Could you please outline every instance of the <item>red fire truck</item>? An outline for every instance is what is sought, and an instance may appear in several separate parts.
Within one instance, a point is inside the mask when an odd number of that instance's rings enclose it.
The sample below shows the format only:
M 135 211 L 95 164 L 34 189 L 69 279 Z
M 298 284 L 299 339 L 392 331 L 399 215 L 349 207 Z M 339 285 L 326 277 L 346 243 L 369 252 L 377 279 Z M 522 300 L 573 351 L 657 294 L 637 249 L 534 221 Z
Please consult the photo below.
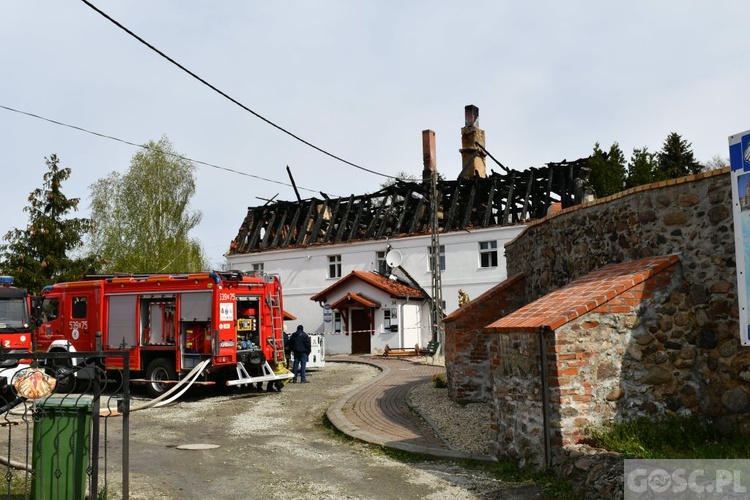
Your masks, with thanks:
M 0 387 L 3 387 L 11 381 L 16 372 L 29 366 L 30 359 L 26 360 L 10 359 L 3 356 L 4 353 L 10 353 L 19 354 L 31 352 L 32 328 L 30 315 L 31 301 L 26 289 L 13 286 L 14 280 L 13 276 L 0 276 Z
M 279 277 L 262 273 L 233 271 L 215 271 L 189 274 L 105 275 L 87 276 L 81 281 L 54 284 L 43 289 L 37 341 L 39 351 L 130 351 L 129 367 L 135 377 L 142 376 L 151 395 L 157 397 L 167 391 L 170 386 L 206 360 L 210 361 L 204 373 L 204 383 L 220 381 L 229 385 L 244 385 L 266 383 L 279 390 L 292 375 L 284 368 L 282 288 Z M 122 369 L 123 358 L 105 358 L 105 369 Z M 77 375 L 85 378 L 85 370 Z

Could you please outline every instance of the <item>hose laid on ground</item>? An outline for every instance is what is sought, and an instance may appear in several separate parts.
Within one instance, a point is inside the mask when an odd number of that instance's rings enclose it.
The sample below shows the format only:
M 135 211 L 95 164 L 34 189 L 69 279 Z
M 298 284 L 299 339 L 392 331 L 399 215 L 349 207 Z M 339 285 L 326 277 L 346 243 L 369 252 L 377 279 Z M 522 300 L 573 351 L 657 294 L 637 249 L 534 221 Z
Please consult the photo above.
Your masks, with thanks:
M 180 397 L 188 390 L 210 362 L 208 359 L 195 366 L 187 376 L 163 394 L 143 405 L 130 409 L 131 412 L 145 409 L 153 407 L 161 407 L 171 403 Z M 31 473 L 33 473 L 33 469 L 30 465 L 16 461 L 4 456 L 0 456 L 0 465 L 6 466 Z M 187 384 L 180 392 L 164 402 L 163 400 L 179 389 L 186 384 Z
M 206 367 L 210 363 L 210 359 L 206 359 L 197 365 L 191 370 L 186 377 L 181 380 L 173 387 L 161 395 L 140 406 L 136 407 L 130 409 L 130 412 L 143 410 L 153 407 L 160 407 L 165 406 L 173 402 L 181 396 L 188 390 L 201 374 Z M 188 384 L 180 392 L 164 402 L 163 400 L 179 389 L 186 384 Z

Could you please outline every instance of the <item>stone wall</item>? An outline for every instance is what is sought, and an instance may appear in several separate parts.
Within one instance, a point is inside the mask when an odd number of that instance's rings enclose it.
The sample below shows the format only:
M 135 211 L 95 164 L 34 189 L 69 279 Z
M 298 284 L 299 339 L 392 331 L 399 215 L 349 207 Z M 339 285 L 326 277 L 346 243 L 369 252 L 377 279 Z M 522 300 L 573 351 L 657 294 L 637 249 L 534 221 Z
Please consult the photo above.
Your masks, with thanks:
M 487 291 L 444 319 L 445 331 L 445 339 L 444 352 L 449 394 L 454 401 L 462 403 L 488 401 L 490 397 L 489 368 L 489 357 L 488 352 L 489 336 L 483 329 L 490 323 L 514 311 L 524 304 L 525 299 L 524 294 L 525 282 L 523 276 L 515 276 Z
M 663 302 L 640 308 L 636 323 L 629 327 L 632 340 L 623 359 L 623 395 L 617 413 L 622 416 L 654 415 L 669 412 L 706 414 L 726 431 L 738 430 L 750 436 L 750 348 L 742 347 L 739 341 L 738 305 L 730 175 L 728 168 L 635 189 L 568 210 L 531 226 L 505 247 L 508 273 L 525 273 L 527 298 L 534 300 L 607 263 L 629 261 L 652 255 L 680 254 L 682 281 L 678 289 L 664 297 Z M 624 316 L 610 321 L 629 321 Z
M 590 203 L 567 209 L 530 226 L 505 246 L 505 252 L 508 275 L 523 274 L 527 277 L 527 299 L 532 301 L 592 271 L 610 263 L 636 260 L 643 257 L 680 253 L 692 301 L 701 322 L 717 326 L 737 318 L 736 277 L 730 174 L 729 168 L 636 188 Z

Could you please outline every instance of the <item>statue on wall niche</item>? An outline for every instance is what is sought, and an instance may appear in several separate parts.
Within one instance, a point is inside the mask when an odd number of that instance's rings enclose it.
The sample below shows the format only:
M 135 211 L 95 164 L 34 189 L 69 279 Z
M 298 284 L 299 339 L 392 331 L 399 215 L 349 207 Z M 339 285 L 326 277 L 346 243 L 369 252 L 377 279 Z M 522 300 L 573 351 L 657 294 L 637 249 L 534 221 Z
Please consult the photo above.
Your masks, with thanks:
M 459 307 L 463 307 L 462 306 L 470 301 L 470 299 L 468 295 L 463 289 L 459 289 L 458 294 L 458 303 Z
M 580 169 L 579 173 L 574 182 L 574 193 L 576 204 L 584 203 L 594 201 L 596 198 L 595 192 L 589 180 L 590 172 L 590 167 L 584 166 Z

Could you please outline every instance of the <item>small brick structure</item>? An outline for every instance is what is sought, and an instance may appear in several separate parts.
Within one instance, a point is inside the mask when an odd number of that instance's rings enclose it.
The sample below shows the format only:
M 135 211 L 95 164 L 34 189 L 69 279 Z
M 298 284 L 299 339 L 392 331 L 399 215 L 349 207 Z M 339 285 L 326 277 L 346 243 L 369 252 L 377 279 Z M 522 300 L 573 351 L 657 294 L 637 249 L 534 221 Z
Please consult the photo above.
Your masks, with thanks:
M 449 393 L 454 401 L 462 403 L 489 401 L 491 397 L 489 378 L 489 342 L 490 336 L 485 329 L 486 325 L 516 310 L 524 304 L 524 293 L 525 281 L 523 275 L 517 275 L 497 285 L 455 311 L 444 319 L 445 337 L 444 352 Z

